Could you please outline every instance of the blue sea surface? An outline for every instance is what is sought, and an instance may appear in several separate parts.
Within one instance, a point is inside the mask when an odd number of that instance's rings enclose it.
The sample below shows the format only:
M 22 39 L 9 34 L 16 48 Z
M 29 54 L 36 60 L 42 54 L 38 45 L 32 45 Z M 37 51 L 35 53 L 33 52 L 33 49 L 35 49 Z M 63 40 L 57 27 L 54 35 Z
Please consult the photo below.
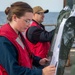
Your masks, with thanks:
M 45 16 L 43 24 L 45 24 L 50 25 L 48 24 L 52 25 L 50 24 L 56 24 L 57 23 L 57 19 L 59 14 L 59 12 L 50 12 L 46 14 L 45 15 Z
M 0 25 L 4 24 L 5 22 L 6 24 L 7 18 L 6 20 L 6 16 L 4 12 L 0 12 Z
M 55 29 L 55 28 L 57 24 L 57 20 L 59 13 L 60 12 L 50 12 L 46 14 L 45 15 L 45 16 L 43 24 L 44 24 L 47 31 L 51 31 L 51 30 Z
M 48 12 L 50 13 L 46 13 L 45 16 L 43 24 L 49 24 L 47 25 L 52 24 L 56 24 L 57 20 L 57 19 L 59 12 Z M 4 12 L 0 12 L 0 24 L 2 24 L 6 23 L 7 19 L 6 21 L 6 16 Z
M 59 12 L 48 12 L 50 13 L 46 13 L 45 16 L 43 24 L 44 24 L 47 31 L 50 31 L 56 27 L 54 26 L 48 26 L 51 25 L 56 25 L 57 23 L 57 18 L 59 14 Z M 4 12 L 0 12 L 0 25 L 2 25 L 6 23 L 7 21 L 7 17 L 5 13 Z

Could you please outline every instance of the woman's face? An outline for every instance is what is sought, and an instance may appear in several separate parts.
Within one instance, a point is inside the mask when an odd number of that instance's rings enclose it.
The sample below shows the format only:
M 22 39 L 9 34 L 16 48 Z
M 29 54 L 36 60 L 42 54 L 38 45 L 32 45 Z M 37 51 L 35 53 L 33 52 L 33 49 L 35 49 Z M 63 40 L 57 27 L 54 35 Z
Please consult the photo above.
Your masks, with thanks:
M 16 26 L 16 30 L 22 32 L 26 31 L 24 30 L 28 28 L 32 20 L 33 14 L 32 12 L 27 12 L 24 14 L 25 15 L 19 18 L 17 18 L 16 24 L 17 22 Z

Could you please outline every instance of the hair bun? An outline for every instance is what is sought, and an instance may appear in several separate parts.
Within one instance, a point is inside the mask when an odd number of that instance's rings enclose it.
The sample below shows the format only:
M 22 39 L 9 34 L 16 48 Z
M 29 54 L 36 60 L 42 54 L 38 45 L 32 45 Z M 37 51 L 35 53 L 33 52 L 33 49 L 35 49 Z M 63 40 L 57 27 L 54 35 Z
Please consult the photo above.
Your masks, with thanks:
M 7 7 L 5 11 L 5 13 L 7 16 L 10 10 L 10 7 Z

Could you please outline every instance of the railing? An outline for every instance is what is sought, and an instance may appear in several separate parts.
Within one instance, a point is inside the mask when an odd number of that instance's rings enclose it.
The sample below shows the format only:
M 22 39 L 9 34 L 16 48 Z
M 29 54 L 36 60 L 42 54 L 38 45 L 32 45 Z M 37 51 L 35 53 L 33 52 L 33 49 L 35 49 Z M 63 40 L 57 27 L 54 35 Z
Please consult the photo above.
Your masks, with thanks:
M 42 24 L 45 26 L 56 26 L 56 24 Z
M 54 24 L 42 24 L 45 26 L 57 26 Z M 2 26 L 1 24 L 0 26 Z

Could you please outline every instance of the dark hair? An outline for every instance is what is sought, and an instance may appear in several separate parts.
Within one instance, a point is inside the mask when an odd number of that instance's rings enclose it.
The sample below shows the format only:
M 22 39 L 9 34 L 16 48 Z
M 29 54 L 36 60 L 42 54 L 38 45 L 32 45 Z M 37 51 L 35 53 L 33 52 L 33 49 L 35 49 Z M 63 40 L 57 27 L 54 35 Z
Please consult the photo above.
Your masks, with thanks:
M 19 18 L 23 16 L 25 12 L 32 12 L 33 14 L 33 10 L 32 7 L 28 4 L 24 2 L 16 2 L 14 3 L 9 7 L 6 8 L 5 13 L 7 16 L 8 14 L 7 19 L 8 21 L 12 21 L 12 17 L 14 13 L 18 18 Z

